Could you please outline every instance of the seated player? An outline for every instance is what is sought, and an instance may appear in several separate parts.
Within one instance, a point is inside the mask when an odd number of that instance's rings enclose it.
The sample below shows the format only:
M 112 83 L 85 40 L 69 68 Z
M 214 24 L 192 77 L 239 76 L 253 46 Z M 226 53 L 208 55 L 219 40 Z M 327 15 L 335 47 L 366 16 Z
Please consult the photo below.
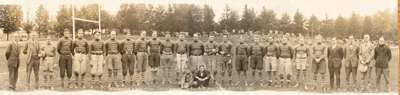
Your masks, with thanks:
M 204 65 L 200 65 L 199 68 L 199 69 L 196 73 L 195 71 L 194 83 L 194 87 L 196 87 L 203 88 L 208 87 L 209 82 L 211 75 L 210 77 L 210 72 L 206 70 L 205 71 L 205 67 Z

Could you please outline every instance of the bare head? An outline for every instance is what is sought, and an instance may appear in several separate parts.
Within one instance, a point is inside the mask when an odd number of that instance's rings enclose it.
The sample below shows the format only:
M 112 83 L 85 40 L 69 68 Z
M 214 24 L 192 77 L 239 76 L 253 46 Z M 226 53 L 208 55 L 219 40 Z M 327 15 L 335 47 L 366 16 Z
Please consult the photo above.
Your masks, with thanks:
M 180 33 L 178 37 L 179 39 L 183 40 L 185 37 L 186 36 L 182 33 Z
M 335 45 L 339 44 L 338 43 L 338 39 L 337 41 L 336 37 L 333 37 L 332 39 L 332 43 Z
M 370 37 L 367 33 L 365 36 L 364 34 L 363 40 L 366 41 L 370 41 Z
M 348 41 L 351 45 L 352 44 L 354 43 L 354 37 L 353 36 L 349 36 Z
M 95 32 L 94 37 L 97 39 L 101 39 L 101 36 L 100 32 Z
M 142 37 L 146 37 L 146 31 L 142 30 L 144 31 L 141 31 L 140 36 Z
M 71 36 L 70 30 L 66 28 L 65 28 L 63 32 L 63 36 L 66 37 L 70 38 Z
M 209 41 L 213 41 L 215 37 L 212 35 L 209 36 Z
M 199 68 L 200 71 L 204 71 L 205 70 L 205 66 L 204 65 L 200 65 Z
M 82 36 L 83 38 L 84 33 L 83 29 L 79 29 L 78 32 L 77 37 L 81 38 Z
M 37 33 L 38 32 L 33 32 L 28 35 L 30 35 L 30 39 L 33 40 L 37 40 L 38 36 L 39 37 Z
M 110 36 L 113 40 L 114 39 L 117 37 L 116 31 L 114 29 L 112 32 L 111 30 Z
M 20 41 L 20 34 L 16 32 L 17 33 L 13 33 L 11 36 L 11 38 L 15 41 Z
M 378 43 L 380 45 L 384 45 L 385 44 L 385 40 L 384 37 L 380 37 Z
M 152 33 L 152 37 L 157 37 L 158 35 L 157 31 L 153 31 Z

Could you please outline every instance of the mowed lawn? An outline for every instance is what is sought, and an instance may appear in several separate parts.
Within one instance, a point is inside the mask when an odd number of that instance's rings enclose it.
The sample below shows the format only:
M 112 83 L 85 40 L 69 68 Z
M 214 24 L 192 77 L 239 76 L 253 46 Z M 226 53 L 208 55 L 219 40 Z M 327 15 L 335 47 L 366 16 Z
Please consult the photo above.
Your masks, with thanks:
M 392 91 L 397 91 L 397 82 L 398 75 L 397 77 L 398 69 L 398 65 L 399 59 L 398 61 L 399 56 L 398 52 L 398 48 L 392 48 L 392 55 L 393 55 L 392 59 L 390 63 L 390 79 L 391 87 Z M 4 82 L 0 84 L 0 89 L 6 89 L 8 86 L 8 75 L 7 66 L 5 58 L 5 44 L 0 44 L 0 82 Z M 26 82 L 26 62 L 25 60 L 26 56 L 22 55 L 21 58 L 21 64 L 19 70 L 19 78 L 17 86 L 19 91 L 25 91 L 27 83 Z M 56 72 L 54 73 L 57 81 L 54 82 L 53 85 L 59 86 L 59 77 L 58 66 L 55 70 Z M 342 86 L 343 84 L 344 86 L 345 79 L 345 75 L 344 68 L 342 68 L 341 73 Z M 309 72 L 307 75 L 310 83 L 316 83 L 312 81 L 312 74 L 310 70 L 308 70 Z M 375 76 L 376 74 L 374 69 L 372 73 L 372 82 L 375 83 L 376 78 Z M 233 79 L 238 79 L 237 73 L 233 72 Z M 165 86 L 170 88 L 173 87 L 177 88 L 179 86 Z M 33 74 L 32 72 L 31 82 L 33 85 Z M 360 75 L 362 74 L 358 73 L 358 79 L 360 79 Z M 213 88 L 220 88 L 213 85 L 212 84 Z M 328 75 L 326 73 L 326 79 L 328 79 Z M 41 81 L 43 78 L 43 76 L 40 76 Z M 384 80 L 382 79 L 381 83 L 383 84 Z M 108 77 L 106 76 L 103 78 L 105 79 Z M 119 71 L 119 77 L 121 74 Z M 89 79 L 89 78 L 90 77 L 86 78 Z

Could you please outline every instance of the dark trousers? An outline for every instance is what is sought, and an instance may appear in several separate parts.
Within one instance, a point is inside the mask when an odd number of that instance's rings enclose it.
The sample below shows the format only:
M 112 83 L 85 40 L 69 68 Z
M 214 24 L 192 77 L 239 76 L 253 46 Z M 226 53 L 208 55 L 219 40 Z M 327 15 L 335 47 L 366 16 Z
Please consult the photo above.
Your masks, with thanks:
M 65 72 L 66 73 L 69 80 L 72 76 L 72 56 L 70 55 L 60 55 L 59 62 L 60 76 L 63 80 L 65 76 Z
M 18 74 L 19 62 L 19 58 L 10 58 L 9 60 L 8 58 L 8 63 L 9 79 L 9 83 L 11 87 L 9 87 L 13 90 L 17 89 L 16 88 L 16 84 L 18 79 Z
M 350 77 L 352 77 L 353 84 L 354 83 L 356 83 L 357 79 L 356 81 L 357 71 L 357 67 L 353 67 L 352 66 L 348 67 L 345 67 L 346 76 L 346 80 L 347 82 L 351 82 Z
M 379 87 L 380 87 L 380 82 L 382 74 L 383 75 L 385 80 L 386 85 L 388 85 L 389 81 L 388 79 L 389 73 L 388 68 L 386 68 L 376 67 L 376 75 L 377 77 L 376 82 L 376 86 Z
M 194 87 L 208 87 L 209 83 L 209 80 L 211 79 L 207 79 L 203 81 L 199 80 L 195 80 L 195 84 Z
M 30 82 L 30 79 L 32 71 L 32 69 L 35 76 L 35 83 L 38 84 L 39 80 L 39 74 L 40 58 L 37 56 L 33 56 L 30 61 L 27 65 L 27 82 L 29 86 Z
M 122 72 L 123 76 L 126 76 L 128 73 L 129 71 L 129 75 L 133 76 L 132 75 L 134 74 L 134 70 L 135 64 L 134 65 L 135 61 L 135 55 L 133 54 L 124 54 L 122 57 Z
M 158 53 L 150 53 L 148 61 L 149 66 L 152 68 L 156 68 L 160 66 L 160 54 Z
M 334 86 L 334 81 L 336 81 L 336 87 L 339 88 L 340 88 L 340 71 L 341 67 L 337 67 L 329 66 L 329 71 L 330 85 L 332 89 Z

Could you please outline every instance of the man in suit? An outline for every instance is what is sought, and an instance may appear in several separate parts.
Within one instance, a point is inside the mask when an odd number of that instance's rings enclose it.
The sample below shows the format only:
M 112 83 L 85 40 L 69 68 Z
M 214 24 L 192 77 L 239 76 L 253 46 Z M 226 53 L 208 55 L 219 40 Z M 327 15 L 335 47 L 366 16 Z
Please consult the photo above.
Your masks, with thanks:
M 356 80 L 357 74 L 358 63 L 359 57 L 359 48 L 356 44 L 354 40 L 353 36 L 350 36 L 348 40 L 348 42 L 345 49 L 345 63 L 346 81 L 348 83 L 346 83 L 348 87 L 346 88 L 351 89 L 355 87 L 357 83 L 357 78 Z M 352 83 L 350 80 L 350 75 L 352 75 Z
M 20 39 L 17 33 L 15 33 L 10 37 L 13 38 L 12 42 L 8 45 L 5 54 L 7 62 L 9 77 L 9 81 L 10 89 L 15 91 L 16 89 L 16 84 L 18 80 L 18 71 L 20 63 L 20 48 L 19 41 Z
M 327 56 L 328 58 L 328 67 L 329 71 L 330 85 L 331 89 L 333 89 L 335 85 L 335 80 L 336 82 L 336 87 L 337 89 L 340 88 L 340 72 L 342 64 L 342 62 L 344 58 L 344 51 L 342 47 L 338 44 L 338 40 L 335 39 L 337 38 L 333 38 L 332 40 L 333 44 L 332 46 L 328 48 Z
M 40 53 L 40 45 L 38 41 L 37 40 L 38 35 L 37 35 L 35 31 L 34 33 L 30 33 L 30 38 L 27 42 L 24 47 L 23 53 L 26 54 L 27 54 L 27 81 L 29 89 L 30 87 L 30 77 L 33 69 L 33 72 L 35 76 L 35 88 L 38 88 L 39 84 L 39 74 L 40 58 L 42 55 Z

